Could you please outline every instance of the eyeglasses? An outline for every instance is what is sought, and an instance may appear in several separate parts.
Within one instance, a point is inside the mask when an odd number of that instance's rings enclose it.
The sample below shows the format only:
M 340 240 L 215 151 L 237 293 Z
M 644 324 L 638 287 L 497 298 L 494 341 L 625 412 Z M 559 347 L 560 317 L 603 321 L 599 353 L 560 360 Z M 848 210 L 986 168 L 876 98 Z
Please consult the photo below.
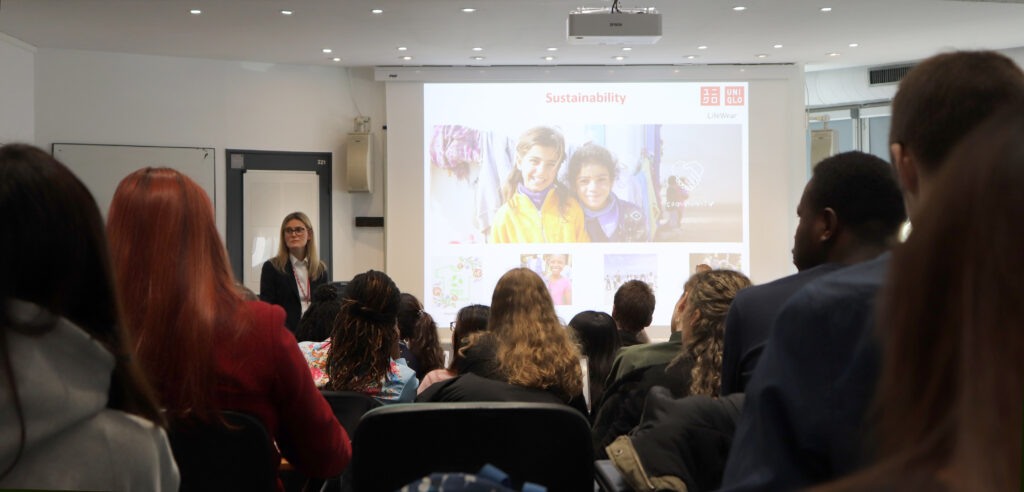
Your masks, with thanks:
M 454 331 L 456 324 L 456 322 L 455 321 L 451 321 L 449 327 L 450 325 L 450 330 Z
M 284 230 L 285 234 L 289 235 L 296 234 L 294 235 L 299 235 L 303 234 L 308 230 L 304 227 L 296 227 L 294 228 L 285 228 Z

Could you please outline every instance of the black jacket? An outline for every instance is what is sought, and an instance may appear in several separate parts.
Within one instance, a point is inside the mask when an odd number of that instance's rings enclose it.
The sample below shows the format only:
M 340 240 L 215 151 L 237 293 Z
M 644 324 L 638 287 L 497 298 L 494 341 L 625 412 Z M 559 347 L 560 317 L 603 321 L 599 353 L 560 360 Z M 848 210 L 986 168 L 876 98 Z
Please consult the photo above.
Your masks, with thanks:
M 285 326 L 294 334 L 302 314 L 299 291 L 294 275 L 292 266 L 290 261 L 286 262 L 285 271 L 281 272 L 274 267 L 269 259 L 263 264 L 261 276 L 259 297 L 262 301 L 281 306 L 286 312 Z M 310 297 L 316 288 L 328 282 L 328 276 L 325 268 L 319 277 L 310 279 Z

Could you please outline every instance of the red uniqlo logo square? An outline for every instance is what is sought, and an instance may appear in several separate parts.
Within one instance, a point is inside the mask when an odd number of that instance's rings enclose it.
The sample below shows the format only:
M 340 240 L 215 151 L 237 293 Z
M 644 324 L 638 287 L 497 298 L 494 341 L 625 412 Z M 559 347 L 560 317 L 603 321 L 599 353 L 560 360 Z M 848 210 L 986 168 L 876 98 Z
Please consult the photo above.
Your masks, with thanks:
M 716 106 L 721 105 L 721 87 L 706 86 L 702 86 L 700 92 L 701 106 Z
M 741 106 L 745 104 L 745 87 L 741 86 L 725 86 L 725 95 L 724 102 L 726 106 Z

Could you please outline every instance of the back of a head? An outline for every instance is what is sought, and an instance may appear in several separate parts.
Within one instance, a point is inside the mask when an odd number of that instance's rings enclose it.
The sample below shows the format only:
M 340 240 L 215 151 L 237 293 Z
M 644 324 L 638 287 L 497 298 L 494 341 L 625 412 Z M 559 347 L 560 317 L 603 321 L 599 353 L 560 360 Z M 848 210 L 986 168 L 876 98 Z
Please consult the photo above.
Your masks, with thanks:
M 493 292 L 487 331 L 494 334 L 498 344 L 497 355 L 499 369 L 505 373 L 510 383 L 531 387 L 560 389 L 570 397 L 580 392 L 582 385 L 578 360 L 579 353 L 556 316 L 552 299 L 543 280 L 532 270 L 525 268 L 515 268 L 505 273 L 499 280 Z
M 303 315 L 296 329 L 296 337 L 299 342 L 306 341 L 324 341 L 329 337 L 336 317 L 341 308 L 340 294 L 332 284 L 323 284 L 314 290 L 310 305 Z
M 916 157 L 925 172 L 934 172 L 940 166 L 956 143 L 981 122 L 1004 106 L 1024 99 L 1024 72 L 1007 56 L 991 51 L 961 51 L 936 55 L 916 65 L 903 79 L 893 100 L 889 142 L 901 144 Z
M 486 331 L 490 310 L 488 306 L 477 304 L 466 306 L 460 309 L 456 315 L 455 324 L 451 339 L 451 345 L 452 349 L 451 358 L 448 369 L 455 372 L 462 358 L 461 350 L 466 344 L 466 338 L 475 333 Z
M 621 285 L 614 295 L 612 315 L 620 330 L 632 332 L 638 332 L 651 324 L 656 301 L 653 291 L 647 283 L 639 280 L 630 280 Z
M 143 168 L 130 174 L 121 181 L 111 202 L 107 228 L 118 290 L 125 307 L 125 325 L 140 338 L 138 349 L 140 362 L 158 389 L 169 410 L 191 412 L 200 418 L 210 418 L 216 410 L 213 400 L 214 389 L 209 375 L 213 367 L 213 347 L 219 335 L 237 333 L 247 328 L 238 314 L 243 301 L 235 287 L 225 248 L 216 229 L 211 202 L 203 189 L 184 174 L 170 168 Z
M 423 313 L 423 307 L 419 300 L 411 294 L 406 293 L 402 293 L 398 311 L 397 318 L 401 339 L 412 339 L 415 335 L 417 322 L 421 317 Z
M 906 219 L 903 197 L 893 167 L 884 160 L 867 153 L 854 151 L 841 153 L 823 160 L 815 166 L 806 198 L 814 210 L 832 208 L 843 227 L 847 228 L 863 241 L 884 245 L 892 239 Z
M 0 299 L 17 298 L 40 305 L 52 313 L 66 317 L 101 340 L 109 342 L 114 335 L 113 329 L 119 322 L 118 309 L 102 220 L 95 201 L 85 186 L 62 164 L 41 149 L 23 144 L 11 144 L 0 147 L 0 213 L 7 221 L 4 239 L 0 244 L 0 255 L 7 260 L 3 277 L 0 281 Z
M 599 359 L 612 358 L 621 346 L 621 341 L 617 331 L 615 321 L 607 313 L 596 311 L 583 311 L 574 316 L 570 321 L 568 326 L 581 346 L 583 355 L 591 359 Z
M 956 481 L 981 490 L 1012 490 L 1020 486 L 1022 456 L 1020 447 L 1022 404 L 1020 390 L 1024 383 L 1024 313 L 1020 301 L 1020 280 L 1024 274 L 1024 236 L 1019 231 L 1024 202 L 1024 103 L 1001 110 L 958 145 L 937 176 L 926 205 L 930 211 L 914 223 L 914 231 L 903 245 L 896 249 L 878 319 L 880 333 L 885 333 L 884 361 L 877 399 L 886 404 L 877 433 L 883 457 L 896 460 L 896 467 L 913 466 L 939 475 L 953 469 Z
M 400 291 L 392 279 L 383 272 L 371 270 L 354 277 L 347 285 L 341 301 L 341 308 L 333 327 L 331 335 L 332 343 L 328 353 L 327 368 L 331 390 L 361 390 L 380 384 L 390 365 L 391 353 L 398 340 L 398 333 L 395 325 L 401 300 Z
M 0 245 L 0 255 L 8 260 L 0 284 L 0 346 L 5 352 L 0 355 L 0 367 L 8 368 L 6 332 L 11 326 L 5 301 L 14 298 L 35 303 L 53 314 L 65 317 L 104 345 L 115 356 L 113 374 L 89 374 L 110 380 L 107 406 L 143 416 L 155 422 L 164 422 L 149 387 L 134 361 L 128 336 L 124 333 L 103 224 L 96 202 L 84 184 L 66 167 L 41 149 L 26 144 L 10 144 L 0 147 L 0 213 L 8 222 L 8 231 Z M 13 392 L 17 391 L 12 374 L 8 373 L 3 385 Z M 12 410 L 20 418 L 21 408 Z
M 695 274 L 691 279 L 693 283 L 688 287 L 685 310 L 682 314 L 688 329 L 684 330 L 683 350 L 676 361 L 683 357 L 693 358 L 694 365 L 691 371 L 691 381 L 690 394 L 702 394 L 716 397 L 720 387 L 723 343 L 726 316 L 733 300 L 740 290 L 751 285 L 750 279 L 742 273 L 730 270 L 713 270 L 707 272 Z

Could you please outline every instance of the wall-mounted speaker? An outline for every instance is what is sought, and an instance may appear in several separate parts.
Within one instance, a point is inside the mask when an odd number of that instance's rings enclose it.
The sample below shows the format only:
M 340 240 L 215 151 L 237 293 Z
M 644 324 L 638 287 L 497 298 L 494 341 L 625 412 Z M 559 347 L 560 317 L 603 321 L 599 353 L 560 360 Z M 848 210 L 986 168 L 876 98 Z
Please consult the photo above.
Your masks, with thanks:
M 350 133 L 347 138 L 346 165 L 347 188 L 349 192 L 370 192 L 372 188 L 372 174 L 371 161 L 372 135 L 368 133 Z

